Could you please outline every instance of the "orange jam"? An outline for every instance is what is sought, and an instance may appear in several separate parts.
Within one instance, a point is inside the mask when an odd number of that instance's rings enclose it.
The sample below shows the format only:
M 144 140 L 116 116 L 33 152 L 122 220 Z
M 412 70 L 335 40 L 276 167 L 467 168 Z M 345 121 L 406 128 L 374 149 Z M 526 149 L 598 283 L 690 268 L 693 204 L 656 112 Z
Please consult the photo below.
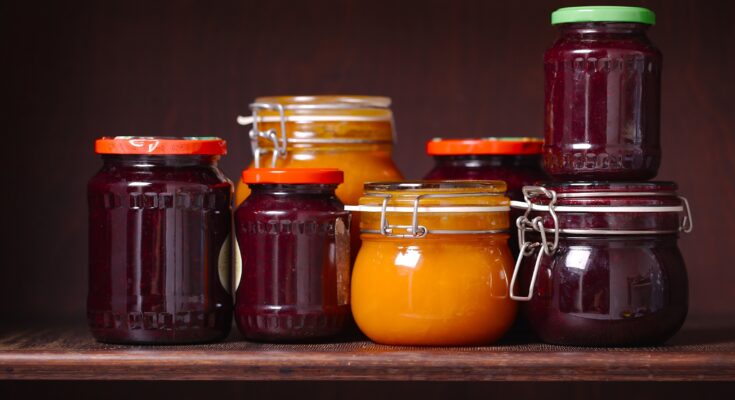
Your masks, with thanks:
M 361 331 L 377 343 L 396 345 L 472 345 L 489 343 L 499 339 L 510 327 L 516 315 L 516 304 L 509 298 L 509 284 L 513 266 L 512 256 L 508 248 L 509 200 L 505 195 L 506 185 L 501 181 L 425 181 L 421 182 L 367 184 L 358 206 L 349 208 L 361 211 L 362 245 L 353 270 L 351 301 L 354 318 Z
M 277 96 L 257 98 L 251 106 L 253 117 L 242 117 L 237 120 L 244 125 L 252 124 L 251 136 L 254 158 L 253 167 L 299 168 L 338 168 L 344 172 L 344 183 L 337 188 L 336 195 L 345 204 L 356 204 L 363 191 L 363 183 L 371 181 L 395 181 L 403 179 L 391 157 L 394 137 L 393 117 L 389 98 L 369 96 Z M 236 205 L 240 204 L 249 194 L 248 186 L 239 181 L 236 192 Z M 359 220 L 353 215 L 352 247 L 356 251 L 359 247 Z

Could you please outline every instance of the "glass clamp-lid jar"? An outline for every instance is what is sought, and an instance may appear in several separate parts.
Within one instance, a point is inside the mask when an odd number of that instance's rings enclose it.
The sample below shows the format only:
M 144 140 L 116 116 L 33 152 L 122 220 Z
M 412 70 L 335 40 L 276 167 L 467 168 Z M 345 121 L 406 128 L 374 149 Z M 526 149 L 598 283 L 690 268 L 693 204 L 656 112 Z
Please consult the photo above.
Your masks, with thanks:
M 87 303 L 88 324 L 94 337 L 102 342 L 140 344 L 161 344 L 209 342 L 225 338 L 230 331 L 232 314 L 232 298 L 230 294 L 231 242 L 231 208 L 232 184 L 217 167 L 220 156 L 226 153 L 225 141 L 217 138 L 115 137 L 96 140 L 95 151 L 102 155 L 103 167 L 88 183 L 89 227 L 89 289 Z
M 513 323 L 517 305 L 509 298 L 509 281 L 512 265 L 512 256 L 507 246 L 509 201 L 505 194 L 505 183 L 500 181 L 420 181 L 416 182 L 366 184 L 365 193 L 358 205 L 345 208 L 362 214 L 361 227 L 363 244 L 355 263 L 352 279 L 352 312 L 358 327 L 372 340 L 378 343 L 396 345 L 463 345 L 488 343 L 499 339 Z
M 591 346 L 614 346 L 645 345 L 661 343 L 677 332 L 683 323 L 688 309 L 688 286 L 685 265 L 677 245 L 679 232 L 691 232 L 693 225 L 688 200 L 676 194 L 677 186 L 670 182 L 578 182 L 524 187 L 525 202 L 512 202 L 513 207 L 525 210 L 525 214 L 516 221 L 521 248 L 511 282 L 511 298 L 524 302 L 524 315 L 532 329 L 543 341 L 556 344 Z M 529 289 L 525 294 L 517 294 L 518 286 Z
M 544 166 L 548 174 L 559 180 L 648 180 L 656 176 L 661 160 L 660 135 L 660 94 L 662 55 L 646 35 L 647 29 L 656 22 L 654 13 L 646 8 L 610 6 L 563 7 L 552 14 L 552 24 L 558 27 L 560 36 L 544 55 L 545 83 L 545 129 Z
M 343 173 L 336 169 L 250 169 L 243 171 L 242 180 L 253 191 L 235 212 L 235 226 L 239 248 L 243 257 L 242 276 L 237 281 L 235 314 L 237 325 L 247 339 L 277 342 L 304 342 L 328 339 L 341 333 L 349 319 L 350 252 L 349 245 L 350 214 L 335 195 L 336 188 L 343 180 Z
M 364 183 L 372 181 L 399 181 L 402 177 L 391 157 L 395 137 L 394 118 L 390 107 L 391 101 L 388 97 L 323 95 L 319 96 L 288 96 L 260 97 L 251 105 L 252 115 L 238 117 L 238 124 L 249 126 L 254 167 L 303 168 L 338 168 L 344 172 L 344 183 L 337 188 L 336 194 L 344 204 L 356 204 L 362 193 Z M 359 248 L 359 222 L 357 215 L 353 215 L 352 250 L 354 256 Z M 239 204 L 250 194 L 246 184 L 238 184 L 235 204 Z

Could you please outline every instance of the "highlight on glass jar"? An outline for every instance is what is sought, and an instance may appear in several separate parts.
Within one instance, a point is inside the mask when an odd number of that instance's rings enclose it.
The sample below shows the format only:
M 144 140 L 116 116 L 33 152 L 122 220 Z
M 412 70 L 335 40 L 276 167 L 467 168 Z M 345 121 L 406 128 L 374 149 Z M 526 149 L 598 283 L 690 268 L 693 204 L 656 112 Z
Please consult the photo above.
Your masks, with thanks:
M 88 184 L 89 228 L 89 286 L 87 306 L 88 323 L 92 334 L 99 341 L 114 343 L 164 344 L 209 342 L 225 338 L 230 330 L 232 314 L 232 298 L 230 294 L 231 242 L 231 206 L 232 184 L 217 167 L 219 156 L 226 154 L 226 142 L 220 138 L 106 137 L 96 140 L 95 151 L 102 156 L 103 166 Z
M 560 8 L 551 15 L 552 25 L 558 25 L 560 36 L 544 56 L 545 80 L 545 131 L 544 164 L 546 171 L 555 178 L 561 180 L 648 180 L 656 176 L 661 160 L 660 137 L 660 91 L 662 55 L 645 34 L 655 22 L 655 15 L 651 10 L 637 7 L 597 6 Z
M 342 332 L 349 318 L 350 262 L 349 234 L 350 216 L 334 192 L 343 180 L 343 172 L 336 169 L 250 169 L 243 171 L 242 182 L 250 187 L 251 193 L 235 212 L 235 226 L 238 248 L 243 256 L 242 276 L 236 273 L 236 298 L 235 317 L 239 329 L 246 338 L 260 341 L 291 342 L 315 341 L 331 338 Z
M 688 310 L 688 280 L 684 262 L 677 245 L 679 233 L 692 231 L 692 217 L 687 200 L 676 193 L 677 185 L 671 182 L 612 183 L 608 182 L 577 182 L 524 187 L 525 202 L 513 202 L 513 207 L 526 210 L 518 232 L 521 249 L 511 283 L 511 298 L 525 302 L 522 308 L 524 317 L 541 340 L 554 344 L 588 346 L 636 346 L 662 343 L 675 334 L 683 324 Z
M 507 245 L 509 200 L 505 195 L 506 183 L 499 181 L 418 181 L 398 183 L 370 183 L 365 185 L 365 192 L 358 205 L 346 207 L 362 214 L 361 228 L 363 243 L 354 266 L 352 278 L 352 312 L 359 329 L 374 342 L 392 345 L 469 345 L 486 344 L 497 340 L 510 328 L 516 313 L 516 303 L 509 297 L 509 284 L 513 261 Z
M 426 153 L 434 158 L 435 164 L 432 170 L 424 178 L 428 180 L 501 180 L 507 183 L 507 195 L 512 200 L 523 200 L 522 187 L 548 179 L 541 166 L 541 160 L 543 140 L 538 138 L 524 137 L 488 137 L 473 139 L 449 139 L 435 138 L 427 143 Z M 515 235 L 511 235 L 509 242 L 510 248 L 514 255 L 518 253 L 518 243 Z M 511 221 L 515 221 L 517 217 L 521 215 L 520 211 L 511 210 Z

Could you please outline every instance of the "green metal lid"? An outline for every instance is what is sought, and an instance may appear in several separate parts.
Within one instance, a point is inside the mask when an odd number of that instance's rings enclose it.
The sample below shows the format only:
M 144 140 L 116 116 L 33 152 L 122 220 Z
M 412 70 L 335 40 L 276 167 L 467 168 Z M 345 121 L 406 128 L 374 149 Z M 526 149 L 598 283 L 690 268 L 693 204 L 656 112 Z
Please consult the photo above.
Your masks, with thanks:
M 655 25 L 655 13 L 647 8 L 637 7 L 611 6 L 581 6 L 579 7 L 569 7 L 561 8 L 553 12 L 551 16 L 551 21 L 552 25 L 567 23 L 586 22 L 621 22 L 638 23 L 651 25 Z

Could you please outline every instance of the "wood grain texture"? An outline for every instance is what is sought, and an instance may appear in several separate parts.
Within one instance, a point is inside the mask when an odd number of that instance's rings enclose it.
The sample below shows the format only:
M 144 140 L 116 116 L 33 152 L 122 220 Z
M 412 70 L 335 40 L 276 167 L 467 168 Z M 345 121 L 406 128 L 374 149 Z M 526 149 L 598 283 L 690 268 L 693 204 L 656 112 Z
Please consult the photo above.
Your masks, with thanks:
M 690 325 L 666 346 L 651 348 L 632 348 L 610 349 L 565 347 L 533 343 L 506 343 L 494 346 L 455 348 L 422 348 L 381 346 L 360 339 L 329 344 L 293 345 L 261 344 L 237 340 L 236 334 L 223 343 L 196 346 L 154 347 L 107 345 L 97 343 L 82 329 L 5 330 L 0 336 L 0 375 L 3 379 L 88 380 L 357 380 L 402 381 L 731 381 L 735 381 L 735 326 L 711 324 Z

